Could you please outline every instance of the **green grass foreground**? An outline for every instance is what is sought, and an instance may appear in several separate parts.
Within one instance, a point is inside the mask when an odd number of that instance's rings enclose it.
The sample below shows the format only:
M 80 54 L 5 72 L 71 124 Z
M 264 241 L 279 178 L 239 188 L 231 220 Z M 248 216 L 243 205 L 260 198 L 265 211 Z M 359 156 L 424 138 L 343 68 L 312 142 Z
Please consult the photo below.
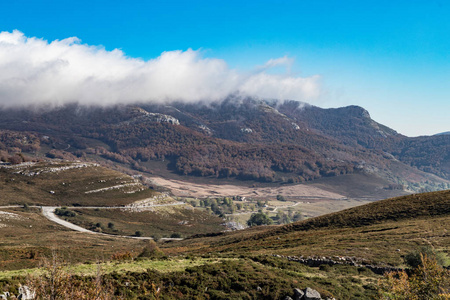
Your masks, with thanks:
M 113 261 L 94 263 L 68 265 L 63 268 L 71 274 L 81 276 L 95 276 L 99 271 L 103 274 L 115 273 L 122 274 L 129 272 L 145 272 L 149 269 L 162 273 L 171 272 L 177 272 L 184 271 L 186 268 L 232 260 L 229 258 L 197 258 L 193 259 L 179 258 L 171 258 L 173 259 L 161 260 L 140 259 L 131 261 Z M 16 277 L 37 276 L 44 274 L 45 270 L 42 268 L 34 268 L 30 269 L 24 269 L 5 271 L 0 272 L 0 280 L 5 279 L 11 279 Z
M 110 262 L 97 265 L 84 264 L 66 267 L 57 270 L 56 275 L 50 275 L 41 269 L 2 272 L 0 276 L 0 290 L 23 283 L 35 283 L 47 285 L 53 282 L 53 277 L 67 289 L 78 286 L 90 287 L 92 283 L 101 282 L 99 289 L 108 290 L 108 297 L 102 297 L 98 299 L 282 299 L 287 295 L 291 295 L 294 288 L 313 287 L 320 292 L 323 297 L 335 297 L 339 299 L 352 299 L 356 297 L 367 299 L 374 297 L 377 292 L 376 285 L 380 276 L 373 274 L 369 269 L 349 266 L 329 266 L 318 268 L 313 268 L 281 258 L 269 256 L 251 256 L 236 258 L 193 258 L 171 259 L 163 261 L 147 260 L 127 262 Z M 54 270 L 53 266 L 47 267 L 47 271 Z

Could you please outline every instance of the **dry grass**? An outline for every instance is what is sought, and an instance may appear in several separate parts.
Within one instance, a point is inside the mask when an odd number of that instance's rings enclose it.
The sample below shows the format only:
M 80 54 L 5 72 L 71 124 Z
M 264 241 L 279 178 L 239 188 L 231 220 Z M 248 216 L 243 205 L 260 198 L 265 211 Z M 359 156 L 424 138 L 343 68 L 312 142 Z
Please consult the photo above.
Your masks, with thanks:
M 110 206 L 125 205 L 135 201 L 155 196 L 155 192 L 146 188 L 133 178 L 122 173 L 94 165 L 81 168 L 76 168 L 52 172 L 43 172 L 41 171 L 51 168 L 57 169 L 73 165 L 75 163 L 63 162 L 57 163 L 40 163 L 28 167 L 13 169 L 0 167 L 0 201 L 0 205 L 18 204 L 53 205 L 83 205 Z M 128 184 L 122 188 L 102 191 L 94 193 L 85 193 L 90 191 Z M 28 175 L 34 172 L 41 172 L 37 175 Z
M 308 185 L 300 184 L 292 185 L 257 187 L 248 187 L 243 185 L 223 184 L 218 183 L 214 184 L 186 182 L 186 181 L 171 179 L 166 179 L 159 177 L 153 177 L 149 180 L 155 184 L 170 188 L 175 196 L 206 197 L 233 196 L 236 195 L 248 197 L 273 198 L 280 194 L 288 196 L 297 197 L 325 198 L 330 199 L 341 199 L 346 197 L 336 193 L 329 192 L 319 188 Z
M 187 206 L 172 206 L 167 207 L 157 207 L 150 211 L 135 212 L 118 209 L 99 210 L 91 209 L 73 209 L 78 216 L 65 219 L 71 222 L 89 229 L 95 229 L 95 224 L 101 223 L 100 231 L 118 235 L 134 235 L 136 231 L 140 231 L 143 236 L 170 237 L 172 234 L 177 233 L 184 237 L 190 236 L 194 234 L 220 232 L 226 229 L 223 225 L 224 221 L 220 218 L 205 211 L 195 210 L 191 207 Z M 108 228 L 109 223 L 113 224 L 112 228 Z
M 128 251 L 139 253 L 145 245 L 144 241 L 122 238 L 114 238 L 71 231 L 50 221 L 44 217 L 36 210 L 31 209 L 28 211 L 21 209 L 3 209 L 0 211 L 6 211 L 19 215 L 20 219 L 5 222 L 8 226 L 0 229 L 0 270 L 5 270 L 29 268 L 37 266 L 39 261 L 42 256 L 49 256 L 51 249 L 57 249 L 69 262 L 100 261 L 108 260 L 113 253 L 123 251 Z
M 421 245 L 430 245 L 441 251 L 450 253 L 450 235 L 447 230 L 450 226 L 450 191 L 408 196 L 377 202 L 336 213 L 283 226 L 264 226 L 238 232 L 234 232 L 215 237 L 206 237 L 198 239 L 176 242 L 164 249 L 170 253 L 188 252 L 203 253 L 217 252 L 236 255 L 252 253 L 257 254 L 277 254 L 302 256 L 351 256 L 367 261 L 397 265 L 402 263 L 402 255 L 414 250 Z

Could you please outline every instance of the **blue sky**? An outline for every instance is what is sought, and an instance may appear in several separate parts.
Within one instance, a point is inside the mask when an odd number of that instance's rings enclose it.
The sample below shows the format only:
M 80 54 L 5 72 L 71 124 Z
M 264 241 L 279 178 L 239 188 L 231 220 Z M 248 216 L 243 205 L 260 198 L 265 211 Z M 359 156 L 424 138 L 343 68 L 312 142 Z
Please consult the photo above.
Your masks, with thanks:
M 370 112 L 373 119 L 409 136 L 426 135 L 450 130 L 450 4 L 445 1 L 223 1 L 27 1 L 2 1 L 0 16 L 0 31 L 20 30 L 27 37 L 41 38 L 49 42 L 78 36 L 82 44 L 103 46 L 108 52 L 120 48 L 127 57 L 140 58 L 144 61 L 155 59 L 165 51 L 197 49 L 202 58 L 220 59 L 225 61 L 229 69 L 244 73 L 251 72 L 271 59 L 287 56 L 292 63 L 272 68 L 266 72 L 301 77 L 320 76 L 320 95 L 308 102 L 323 107 L 334 107 L 353 104 L 362 106 Z

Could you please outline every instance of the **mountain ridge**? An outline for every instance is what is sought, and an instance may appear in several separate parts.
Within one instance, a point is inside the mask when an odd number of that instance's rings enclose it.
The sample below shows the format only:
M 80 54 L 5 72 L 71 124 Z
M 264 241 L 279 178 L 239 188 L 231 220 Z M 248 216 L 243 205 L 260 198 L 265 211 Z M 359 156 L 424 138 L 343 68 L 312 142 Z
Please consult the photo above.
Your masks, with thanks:
M 450 135 L 450 131 L 446 131 L 448 132 L 444 132 L 435 134 L 435 136 L 444 135 Z
M 169 160 L 171 170 L 180 174 L 223 178 L 234 177 L 244 180 L 253 179 L 268 182 L 291 183 L 309 181 L 322 177 L 337 176 L 361 170 L 378 175 L 409 190 L 430 190 L 447 188 L 450 183 L 450 157 L 446 156 L 450 145 L 450 136 L 408 138 L 387 127 L 372 120 L 366 110 L 358 106 L 330 109 L 324 109 L 301 102 L 230 98 L 221 102 L 188 104 L 184 103 L 171 103 L 167 105 L 148 104 L 107 107 L 87 107 L 73 104 L 51 109 L 18 109 L 0 110 L 0 150 L 12 149 L 43 154 L 51 157 L 91 159 L 95 156 L 124 164 L 138 171 L 154 172 L 145 166 L 145 162 L 151 160 Z M 16 137 L 10 142 L 11 135 Z

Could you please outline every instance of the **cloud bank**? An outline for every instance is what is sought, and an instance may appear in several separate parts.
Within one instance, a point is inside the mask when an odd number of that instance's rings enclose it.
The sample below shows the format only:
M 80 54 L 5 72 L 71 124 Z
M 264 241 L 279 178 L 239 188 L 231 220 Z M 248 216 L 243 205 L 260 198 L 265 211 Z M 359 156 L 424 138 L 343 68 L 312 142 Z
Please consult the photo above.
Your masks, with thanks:
M 126 56 L 121 50 L 106 51 L 103 47 L 85 45 L 75 37 L 50 42 L 34 37 L 27 37 L 21 32 L 16 30 L 12 32 L 0 32 L 0 106 L 7 107 L 26 105 L 60 105 L 71 102 L 76 102 L 86 105 L 126 104 L 140 102 L 157 102 L 184 101 L 188 102 L 221 100 L 232 94 L 274 99 L 309 100 L 319 96 L 319 76 L 302 78 L 288 75 L 267 74 L 267 69 L 284 63 L 288 69 L 293 60 L 286 57 L 272 59 L 251 73 L 244 73 L 229 68 L 224 60 L 212 58 L 203 58 L 200 52 L 193 50 L 164 52 L 159 57 L 146 61 Z

